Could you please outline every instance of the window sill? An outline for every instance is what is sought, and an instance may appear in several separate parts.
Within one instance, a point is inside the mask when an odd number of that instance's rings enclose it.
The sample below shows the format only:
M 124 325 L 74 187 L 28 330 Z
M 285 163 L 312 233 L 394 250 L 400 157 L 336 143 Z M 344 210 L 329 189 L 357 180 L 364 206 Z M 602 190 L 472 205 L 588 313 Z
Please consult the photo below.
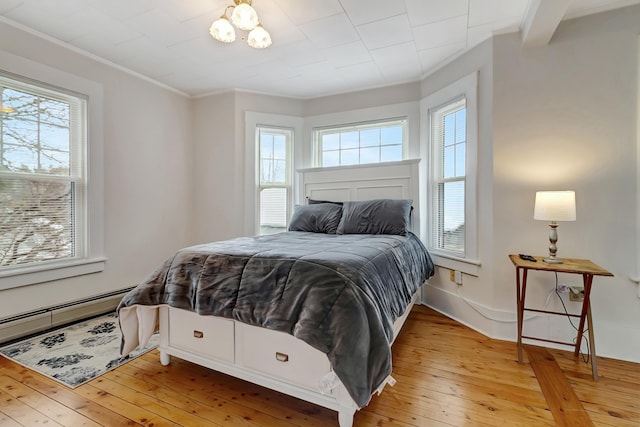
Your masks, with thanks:
M 100 272 L 104 270 L 105 266 L 106 257 L 96 257 L 98 258 L 85 259 L 67 262 L 35 266 L 0 272 L 0 290 L 8 289 L 40 283 Z
M 477 260 L 473 260 L 461 258 L 446 254 L 438 253 L 431 250 L 430 251 L 432 258 L 436 266 L 458 271 L 473 276 L 478 277 L 480 272 L 481 262 Z

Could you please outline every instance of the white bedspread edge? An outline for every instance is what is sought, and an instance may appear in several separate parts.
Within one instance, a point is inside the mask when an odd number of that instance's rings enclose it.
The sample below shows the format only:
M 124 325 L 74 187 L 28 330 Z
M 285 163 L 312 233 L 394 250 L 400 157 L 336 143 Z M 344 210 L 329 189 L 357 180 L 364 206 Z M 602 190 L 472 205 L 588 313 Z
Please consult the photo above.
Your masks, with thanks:
M 159 330 L 159 305 L 150 306 L 144 305 L 134 305 L 121 308 L 118 313 L 120 326 L 124 341 L 121 351 L 122 356 L 125 356 L 140 346 L 145 346 L 153 334 Z

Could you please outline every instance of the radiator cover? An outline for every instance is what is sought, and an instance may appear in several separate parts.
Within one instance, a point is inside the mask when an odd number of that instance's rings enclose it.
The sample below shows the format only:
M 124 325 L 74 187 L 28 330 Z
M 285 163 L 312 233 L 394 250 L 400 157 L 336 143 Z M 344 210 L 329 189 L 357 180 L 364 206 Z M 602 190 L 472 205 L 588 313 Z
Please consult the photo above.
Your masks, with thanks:
M 46 330 L 55 328 L 84 319 L 92 317 L 115 310 L 123 296 L 133 288 L 125 289 L 63 304 L 36 310 L 18 315 L 8 317 L 0 320 L 0 343 L 12 341 Z

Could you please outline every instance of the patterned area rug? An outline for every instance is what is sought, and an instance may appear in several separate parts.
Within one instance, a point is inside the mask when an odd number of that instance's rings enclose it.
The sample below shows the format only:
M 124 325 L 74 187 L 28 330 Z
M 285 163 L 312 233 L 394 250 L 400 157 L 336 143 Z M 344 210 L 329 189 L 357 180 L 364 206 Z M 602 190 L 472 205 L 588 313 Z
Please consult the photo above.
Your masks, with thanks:
M 157 334 L 153 335 L 146 347 L 139 349 L 124 357 L 120 357 L 120 344 L 121 334 L 115 312 L 106 315 L 87 320 L 16 343 L 0 348 L 0 354 L 28 368 L 43 374 L 73 388 L 91 380 L 157 347 L 159 338 Z

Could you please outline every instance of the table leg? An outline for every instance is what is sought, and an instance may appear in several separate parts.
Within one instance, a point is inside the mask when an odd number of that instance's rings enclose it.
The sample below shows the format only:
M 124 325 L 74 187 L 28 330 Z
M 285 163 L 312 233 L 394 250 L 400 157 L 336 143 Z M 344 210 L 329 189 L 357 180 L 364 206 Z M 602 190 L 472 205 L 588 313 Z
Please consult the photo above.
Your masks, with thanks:
M 524 309 L 526 289 L 527 274 L 528 270 L 526 269 L 522 269 L 522 282 L 521 279 L 520 272 L 521 268 L 516 268 L 517 282 L 517 318 L 518 326 L 517 324 L 518 332 L 517 344 L 518 352 L 518 361 L 521 365 L 523 362 L 523 356 L 522 335 L 524 315 Z
M 576 357 L 580 354 L 581 343 L 584 331 L 585 322 L 587 315 L 588 310 L 590 306 L 590 294 L 593 275 L 587 274 L 583 274 L 584 294 L 584 299 L 583 301 L 578 330 L 574 352 L 574 356 Z
M 589 302 L 587 309 L 587 324 L 589 331 L 590 348 L 591 358 L 590 358 L 592 366 L 592 372 L 593 380 L 596 381 L 598 380 L 598 370 L 597 363 L 595 342 L 594 333 L 590 303 Z

